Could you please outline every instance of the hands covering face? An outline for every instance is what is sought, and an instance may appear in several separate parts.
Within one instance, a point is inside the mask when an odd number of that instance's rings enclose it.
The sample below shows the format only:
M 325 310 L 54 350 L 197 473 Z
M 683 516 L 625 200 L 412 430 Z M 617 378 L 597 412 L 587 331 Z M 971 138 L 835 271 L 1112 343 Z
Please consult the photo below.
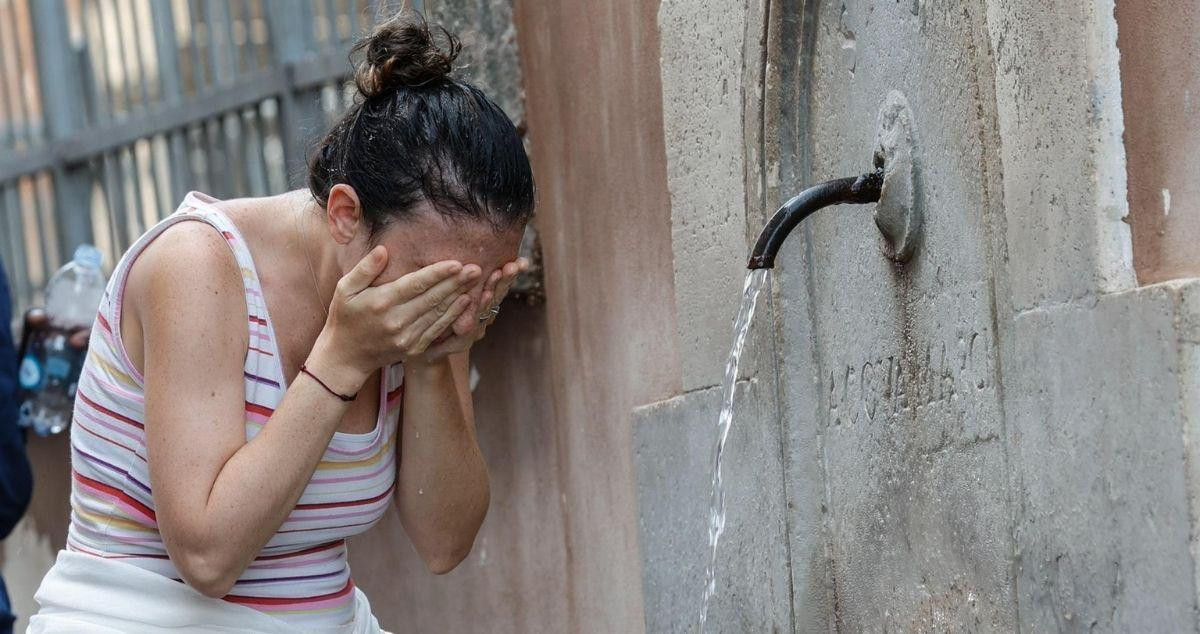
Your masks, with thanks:
M 529 269 L 530 263 L 524 258 L 519 258 L 503 265 L 490 273 L 472 317 L 474 321 L 470 329 L 460 326 L 462 311 L 458 312 L 451 324 L 422 354 L 422 360 L 426 362 L 436 361 L 448 355 L 466 351 L 476 342 L 484 337 L 487 329 L 497 318 L 500 305 L 510 290 L 518 275 Z
M 483 272 L 477 265 L 448 261 L 437 262 L 379 286 L 371 285 L 387 265 L 387 250 L 380 245 L 370 252 L 339 281 L 330 307 L 328 327 L 335 333 L 339 355 L 354 367 L 368 371 L 400 362 L 430 363 L 469 349 L 495 320 L 499 305 L 520 273 L 528 269 L 529 262 L 522 258 L 507 263 L 489 274 L 477 304 L 472 300 L 472 290 Z

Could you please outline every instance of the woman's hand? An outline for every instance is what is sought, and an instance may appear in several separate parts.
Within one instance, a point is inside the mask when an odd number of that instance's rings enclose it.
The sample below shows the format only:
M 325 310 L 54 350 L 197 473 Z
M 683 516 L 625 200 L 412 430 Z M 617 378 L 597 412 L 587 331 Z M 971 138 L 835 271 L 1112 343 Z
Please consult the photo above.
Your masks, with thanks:
M 495 320 L 498 314 L 499 305 L 507 294 L 518 275 L 528 269 L 530 265 L 526 258 L 519 258 L 493 271 L 486 282 L 480 300 L 475 327 L 461 334 L 447 327 L 444 334 L 417 358 L 418 362 L 432 363 L 451 355 L 469 350 L 473 344 L 484 337 L 487 329 Z M 452 319 L 446 324 L 454 324 Z
M 478 266 L 451 261 L 438 262 L 379 286 L 370 286 L 386 267 L 388 257 L 385 247 L 376 246 L 338 283 L 330 306 L 328 320 L 314 347 L 308 363 L 318 366 L 324 380 L 341 393 L 356 393 L 371 372 L 383 367 L 428 355 L 430 346 L 472 303 L 467 292 L 482 274 Z

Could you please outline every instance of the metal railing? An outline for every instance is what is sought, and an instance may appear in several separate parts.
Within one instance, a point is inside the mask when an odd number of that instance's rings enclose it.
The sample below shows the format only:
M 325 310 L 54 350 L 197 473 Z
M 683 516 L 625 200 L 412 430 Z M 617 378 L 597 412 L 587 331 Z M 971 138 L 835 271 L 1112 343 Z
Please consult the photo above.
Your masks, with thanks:
M 110 267 L 137 236 L 174 209 L 188 189 L 199 189 L 220 197 L 268 195 L 300 184 L 307 147 L 349 103 L 347 52 L 352 42 L 373 24 L 377 14 L 401 9 L 401 1 L 367 0 L 0 0 L 0 253 L 9 275 L 17 313 L 42 301 L 41 290 L 49 277 L 79 243 L 97 244 Z

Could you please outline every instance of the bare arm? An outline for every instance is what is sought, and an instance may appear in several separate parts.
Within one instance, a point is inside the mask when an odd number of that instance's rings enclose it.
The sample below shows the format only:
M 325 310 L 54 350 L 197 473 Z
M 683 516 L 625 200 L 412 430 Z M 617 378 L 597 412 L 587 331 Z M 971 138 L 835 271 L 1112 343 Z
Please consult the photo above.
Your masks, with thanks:
M 419 554 L 433 573 L 442 574 L 451 570 L 467 557 L 487 512 L 490 499 L 490 487 L 487 466 L 477 443 L 473 405 L 469 384 L 469 351 L 472 344 L 484 336 L 490 320 L 470 333 L 456 337 L 406 362 L 402 436 L 399 446 L 399 473 L 395 499 L 401 522 Z M 494 271 L 488 280 L 480 304 L 486 308 L 503 298 L 518 274 L 529 265 L 523 260 L 518 260 Z
M 468 382 L 468 353 L 463 352 L 428 364 L 409 362 L 405 367 L 402 438 L 398 448 L 400 465 L 395 499 L 402 524 L 429 569 L 438 574 L 449 572 L 468 555 L 487 511 L 490 495 L 487 467 L 477 443 Z
M 141 257 L 146 281 L 128 301 L 140 306 L 146 382 L 146 429 L 150 474 L 160 531 L 171 559 L 189 584 L 209 596 L 223 596 L 287 517 L 307 485 L 348 405 L 309 379 L 295 379 L 264 429 L 251 442 L 245 442 L 243 366 L 247 342 L 246 310 L 240 273 L 222 238 L 203 225 L 184 223 L 163 234 Z M 355 393 L 371 371 L 399 357 L 398 347 L 380 344 L 398 339 L 395 303 L 363 292 L 386 265 L 386 254 L 378 248 L 339 283 L 330 318 L 306 362 L 337 391 Z M 456 294 L 461 265 L 448 263 L 419 283 L 423 298 L 438 293 L 453 306 L 461 305 Z M 392 357 L 362 356 L 365 349 Z

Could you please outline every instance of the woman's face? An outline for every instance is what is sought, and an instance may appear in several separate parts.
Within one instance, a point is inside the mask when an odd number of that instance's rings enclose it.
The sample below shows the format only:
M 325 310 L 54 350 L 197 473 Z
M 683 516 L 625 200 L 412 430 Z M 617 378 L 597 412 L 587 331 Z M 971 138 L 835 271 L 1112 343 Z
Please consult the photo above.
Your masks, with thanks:
M 449 221 L 425 202 L 419 205 L 412 219 L 391 224 L 375 237 L 374 244 L 382 244 L 388 251 L 388 265 L 375 284 L 384 284 L 439 261 L 456 260 L 465 266 L 474 265 L 479 267 L 482 273 L 468 292 L 473 304 L 452 325 L 453 333 L 461 336 L 469 333 L 479 324 L 478 317 L 489 307 L 480 305 L 485 283 L 494 271 L 517 259 L 523 227 L 498 232 L 487 222 L 469 220 Z M 364 240 L 354 240 L 360 250 L 359 259 L 373 246 Z M 345 270 L 357 263 L 356 258 Z M 448 337 L 451 333 L 445 332 L 443 338 Z

